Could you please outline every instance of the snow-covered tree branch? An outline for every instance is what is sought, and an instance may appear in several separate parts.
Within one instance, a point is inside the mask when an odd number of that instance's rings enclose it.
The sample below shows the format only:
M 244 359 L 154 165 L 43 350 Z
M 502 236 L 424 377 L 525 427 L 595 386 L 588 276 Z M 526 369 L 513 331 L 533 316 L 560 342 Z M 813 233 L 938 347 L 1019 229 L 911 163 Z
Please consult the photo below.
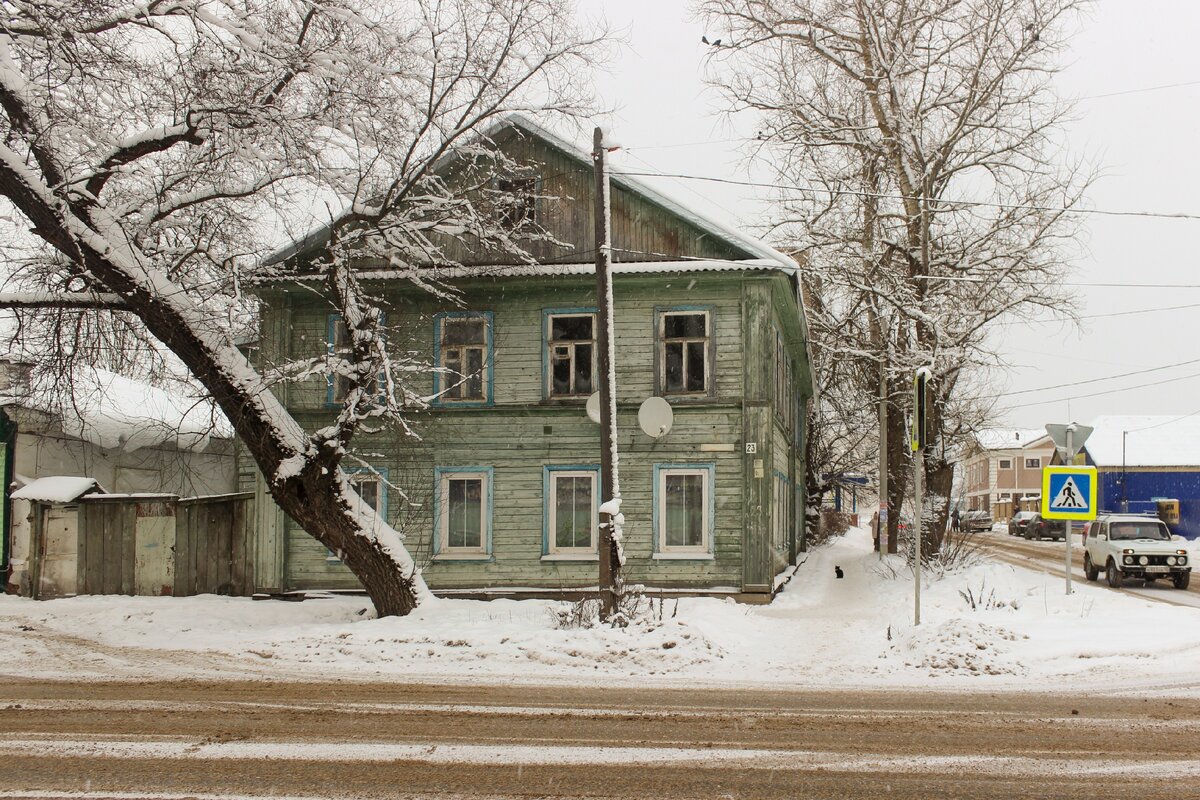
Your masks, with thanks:
M 402 420 L 423 401 L 409 386 L 412 364 L 392 359 L 380 302 L 361 286 L 352 265 L 375 258 L 437 289 L 413 264 L 446 264 L 444 234 L 519 253 L 520 246 L 477 206 L 478 189 L 496 162 L 482 133 L 489 123 L 514 110 L 582 113 L 591 99 L 579 76 L 603 53 L 604 35 L 577 32 L 566 0 L 397 0 L 381 3 L 346 0 L 166 0 L 146 2 L 51 0 L 10 3 L 0 24 L 0 192 L 12 209 L 6 216 L 13 238 L 34 236 L 29 258 L 9 278 L 10 289 L 114 300 L 125 310 L 113 317 L 165 351 L 213 396 L 266 478 L 275 502 L 356 572 L 382 615 L 406 613 L 418 603 L 424 585 L 398 534 L 359 501 L 340 465 L 364 420 Z M 328 234 L 306 250 L 348 332 L 350 347 L 322 362 L 327 374 L 345 382 L 345 402 L 330 426 L 306 431 L 286 410 L 235 342 L 252 308 L 239 292 L 242 282 L 283 266 L 263 267 L 273 251 L 323 225 Z M 454 156 L 469 180 L 446 181 L 437 170 Z M 275 364 L 272 381 L 312 370 Z M 61 354 L 72 347 L 70 336 L 49 337 Z M 28 316 L 17 330 L 33 336 L 39 320 Z M 79 324 L 98 311 L 76 311 Z
M 948 512 L 956 440 L 979 422 L 980 371 L 997 363 L 989 337 L 997 319 L 1022 319 L 1047 306 L 1071 314 L 1071 302 L 1061 284 L 1076 250 L 1077 210 L 1091 176 L 1067 160 L 1057 137 L 1068 109 L 1054 97 L 1050 86 L 1064 42 L 1085 0 L 853 0 L 702 0 L 697 4 L 709 26 L 733 44 L 715 50 L 709 63 L 712 79 L 728 96 L 731 111 L 755 114 L 760 135 L 755 147 L 770 158 L 781 182 L 799 187 L 784 193 L 775 235 L 794 242 L 820 280 L 825 324 L 813 326 L 827 368 L 846 358 L 860 365 L 854 390 L 866 403 L 878 395 L 881 378 L 887 382 L 891 419 L 903 419 L 912 369 L 932 366 L 937 394 L 932 420 L 941 435 L 927 457 L 926 487 L 940 499 L 940 524 Z M 905 489 L 906 441 L 901 427 L 889 435 L 891 506 L 897 510 Z

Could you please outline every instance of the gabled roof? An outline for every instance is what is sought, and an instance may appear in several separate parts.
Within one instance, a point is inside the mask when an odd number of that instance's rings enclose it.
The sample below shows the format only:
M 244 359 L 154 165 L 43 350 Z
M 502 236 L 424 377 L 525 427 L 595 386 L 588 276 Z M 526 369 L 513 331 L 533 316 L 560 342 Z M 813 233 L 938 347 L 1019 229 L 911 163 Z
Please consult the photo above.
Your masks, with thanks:
M 710 236 L 746 253 L 746 261 L 758 261 L 757 270 L 776 269 L 793 274 L 798 273 L 799 266 L 793 259 L 762 241 L 699 213 L 677 199 L 637 178 L 615 170 L 610 172 L 611 182 L 660 207 L 703 231 Z M 592 157 L 590 152 L 579 147 L 522 114 L 512 113 L 492 124 L 478 138 L 493 142 L 510 129 L 535 137 L 587 169 L 592 169 Z M 278 250 L 266 259 L 267 264 L 278 264 L 310 250 L 328 238 L 330 226 L 324 225 L 310 232 L 301 239 Z M 471 267 L 471 275 L 483 273 L 504 276 L 524 274 L 549 274 L 547 264 L 534 267 L 524 267 L 525 273 L 515 271 L 523 267 L 510 266 L 501 271 L 485 267 Z M 707 271 L 712 271 L 714 263 L 728 264 L 729 271 L 744 269 L 744 261 L 740 259 L 717 262 L 711 259 L 695 259 L 685 258 L 676 263 L 675 271 L 692 271 L 684 268 L 688 261 L 707 264 Z M 455 159 L 452 153 L 436 165 L 434 169 L 442 169 Z M 698 266 L 692 269 L 701 272 L 704 268 Z
M 658 205 L 718 238 L 722 239 L 760 259 L 771 261 L 788 270 L 798 270 L 798 265 L 793 259 L 762 241 L 713 220 L 697 212 L 675 198 L 653 187 L 638 177 L 624 174 L 614 169 L 610 174 L 610 181 L 623 187 Z M 543 127 L 525 115 L 514 113 L 494 125 L 486 134 L 492 139 L 505 128 L 511 126 L 542 139 L 589 169 L 593 161 L 590 153 Z
M 1165 467 L 1200 466 L 1200 415 L 1104 415 L 1090 422 L 1094 430 L 1085 443 L 1084 448 L 1094 465 L 1108 467 Z

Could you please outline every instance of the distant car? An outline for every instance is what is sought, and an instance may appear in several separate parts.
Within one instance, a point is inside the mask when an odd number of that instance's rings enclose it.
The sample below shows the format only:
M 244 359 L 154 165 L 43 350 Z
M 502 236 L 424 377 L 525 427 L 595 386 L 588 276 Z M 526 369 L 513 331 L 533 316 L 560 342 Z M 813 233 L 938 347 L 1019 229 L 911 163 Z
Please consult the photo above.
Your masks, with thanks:
M 1033 512 L 1033 516 L 1025 524 L 1022 535 L 1029 540 L 1046 538 L 1060 540 L 1066 540 L 1066 522 L 1061 520 L 1047 520 L 1039 512 Z
M 1125 514 L 1102 515 L 1086 527 L 1085 540 L 1084 571 L 1089 582 L 1097 580 L 1102 570 L 1110 587 L 1119 588 L 1126 578 L 1139 578 L 1148 582 L 1161 578 L 1171 578 L 1176 589 L 1185 589 L 1189 586 L 1191 569 L 1187 550 L 1182 548 L 1164 523 L 1156 517 Z
M 990 512 L 983 510 L 967 511 L 961 518 L 961 527 L 964 532 L 990 531 L 993 525 L 993 520 Z
M 1037 512 L 1027 511 L 1021 511 L 1014 514 L 1010 520 L 1008 526 L 1008 533 L 1011 535 L 1024 535 L 1025 528 L 1028 522 L 1035 517 L 1038 516 Z

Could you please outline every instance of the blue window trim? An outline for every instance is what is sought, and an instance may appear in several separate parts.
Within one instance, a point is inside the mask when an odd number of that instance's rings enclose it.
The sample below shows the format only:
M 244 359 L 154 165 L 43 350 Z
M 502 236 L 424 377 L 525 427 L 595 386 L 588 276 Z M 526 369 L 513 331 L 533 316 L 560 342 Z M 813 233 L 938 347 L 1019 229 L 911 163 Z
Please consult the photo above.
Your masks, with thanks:
M 349 476 L 364 474 L 370 474 L 378 477 L 379 483 L 379 491 L 377 503 L 379 507 L 375 511 L 386 523 L 388 519 L 388 468 L 383 467 L 377 468 L 365 466 L 357 467 L 342 467 L 342 471 Z M 326 561 L 341 563 L 341 559 L 331 550 L 326 547 Z
M 549 528 L 550 506 L 552 498 L 552 478 L 554 472 L 590 472 L 595 474 L 595 480 L 594 489 L 596 493 L 595 504 L 598 510 L 599 505 L 600 475 L 600 464 L 560 465 L 543 465 L 543 509 L 542 532 L 542 557 L 551 555 L 549 545 Z M 597 554 L 598 552 L 598 531 L 597 533 Z
M 455 312 L 441 312 L 434 315 L 434 381 L 433 390 L 434 398 L 431 405 L 438 407 L 454 408 L 475 407 L 490 407 L 494 405 L 494 311 L 457 311 Z M 442 390 L 441 355 L 442 324 L 445 319 L 468 319 L 481 318 L 486 320 L 487 325 L 486 348 L 486 399 L 482 401 L 468 401 L 446 400 L 441 397 Z
M 585 397 L 552 396 L 550 390 L 549 344 L 550 338 L 550 319 L 551 315 L 591 314 L 595 315 L 593 334 L 594 341 L 597 334 L 595 326 L 599 324 L 599 313 L 597 307 L 575 307 L 573 308 L 546 308 L 542 310 L 541 329 L 541 340 L 542 362 L 541 395 L 543 399 L 563 402 L 580 401 L 586 401 Z M 593 375 L 594 383 L 598 376 Z M 598 353 L 595 357 L 598 365 Z
M 678 305 L 676 306 L 658 306 L 654 307 L 652 336 L 653 350 L 652 362 L 654 371 L 653 382 L 655 394 L 662 397 L 672 397 L 686 401 L 690 399 L 716 397 L 717 393 L 716 366 L 717 362 L 716 309 L 715 305 Z M 662 372 L 663 342 L 660 332 L 662 328 L 662 316 L 679 312 L 708 312 L 708 362 L 707 389 L 702 393 L 667 393 Z
M 343 315 L 339 313 L 332 313 L 327 316 L 327 354 L 331 356 L 335 353 L 335 324 L 343 319 Z M 325 404 L 327 408 L 339 408 L 343 405 L 342 401 L 334 400 L 334 376 L 330 373 L 326 378 L 326 399 Z M 379 377 L 380 397 L 383 395 L 386 376 L 381 372 Z M 380 319 L 381 328 L 386 324 L 386 315 L 381 312 Z
M 707 539 L 708 545 L 706 554 L 700 552 L 690 553 L 677 551 L 679 560 L 687 560 L 687 555 L 694 555 L 695 560 L 710 560 L 714 557 L 716 520 L 715 513 L 715 461 L 704 463 L 654 463 L 653 469 L 652 512 L 652 552 L 656 554 L 663 552 L 660 547 L 660 504 L 661 500 L 660 493 L 661 475 L 662 471 L 679 469 L 688 470 L 702 470 L 707 472 L 707 520 L 708 524 Z
M 442 500 L 441 486 L 443 475 L 470 473 L 485 473 L 487 477 L 486 508 L 484 537 L 485 543 L 485 552 L 476 556 L 456 557 L 452 560 L 458 563 L 478 563 L 494 561 L 493 547 L 494 481 L 494 468 L 490 466 L 461 466 L 447 467 L 435 466 L 433 535 L 431 542 L 431 552 L 435 558 L 441 554 L 440 527 L 442 510 L 441 506 Z

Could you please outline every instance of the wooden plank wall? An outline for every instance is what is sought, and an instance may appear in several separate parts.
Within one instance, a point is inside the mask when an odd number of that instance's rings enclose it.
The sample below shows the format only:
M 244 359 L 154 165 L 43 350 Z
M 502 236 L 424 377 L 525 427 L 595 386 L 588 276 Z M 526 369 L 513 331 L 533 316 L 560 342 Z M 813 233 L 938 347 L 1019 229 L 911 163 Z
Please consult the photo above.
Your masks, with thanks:
M 254 592 L 253 494 L 246 494 L 182 499 L 173 496 L 87 499 L 80 504 L 79 521 L 78 594 L 171 594 L 185 596 L 206 593 L 247 596 Z M 157 548 L 174 544 L 174 558 L 137 558 L 139 537 L 144 544 L 152 543 Z M 139 570 L 152 570 L 155 574 L 139 574 Z
M 253 494 L 244 494 L 184 499 L 179 501 L 176 534 L 175 596 L 185 596 L 208 593 L 236 596 L 249 596 L 255 592 L 255 549 L 252 532 L 253 510 Z

